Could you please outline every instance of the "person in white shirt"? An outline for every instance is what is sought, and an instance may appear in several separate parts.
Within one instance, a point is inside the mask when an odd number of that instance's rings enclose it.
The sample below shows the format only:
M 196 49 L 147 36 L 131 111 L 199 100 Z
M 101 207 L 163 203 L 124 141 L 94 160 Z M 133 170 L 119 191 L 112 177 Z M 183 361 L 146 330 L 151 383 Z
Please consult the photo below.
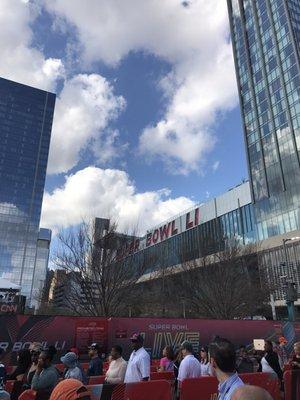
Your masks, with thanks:
M 150 377 L 150 357 L 146 350 L 144 349 L 143 344 L 143 338 L 140 334 L 134 333 L 130 339 L 132 343 L 133 351 L 128 362 L 124 383 L 131 383 L 143 381 L 148 381 Z
M 122 347 L 121 347 L 117 345 L 113 347 L 112 346 L 111 355 L 111 361 L 109 365 L 109 368 L 106 374 L 105 382 L 111 384 L 120 384 L 124 382 L 125 375 L 127 367 L 127 363 L 126 362 L 122 357 Z
M 181 346 L 181 349 L 183 357 L 184 357 L 180 365 L 178 375 L 179 387 L 180 389 L 181 384 L 185 379 L 190 378 L 197 378 L 201 376 L 201 365 L 199 361 L 194 357 L 193 352 L 193 348 L 191 343 L 187 341 L 184 341 Z

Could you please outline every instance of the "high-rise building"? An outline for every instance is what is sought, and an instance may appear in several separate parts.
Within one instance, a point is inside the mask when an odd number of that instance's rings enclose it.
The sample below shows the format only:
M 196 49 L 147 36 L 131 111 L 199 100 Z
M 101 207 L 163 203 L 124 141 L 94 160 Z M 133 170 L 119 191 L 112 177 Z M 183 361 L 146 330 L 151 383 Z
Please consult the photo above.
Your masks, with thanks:
M 39 226 L 47 163 L 55 100 L 54 94 L 4 79 L 0 78 L 0 213 L 0 277 L 20 285 L 22 294 L 27 296 L 30 305 L 30 295 L 32 295 L 32 285 L 35 281 L 34 275 L 39 231 Z
M 285 234 L 300 229 L 300 101 L 300 56 L 300 0 L 227 0 L 228 6 L 237 79 L 244 130 L 252 197 L 257 228 L 257 238 L 261 240 L 277 235 Z

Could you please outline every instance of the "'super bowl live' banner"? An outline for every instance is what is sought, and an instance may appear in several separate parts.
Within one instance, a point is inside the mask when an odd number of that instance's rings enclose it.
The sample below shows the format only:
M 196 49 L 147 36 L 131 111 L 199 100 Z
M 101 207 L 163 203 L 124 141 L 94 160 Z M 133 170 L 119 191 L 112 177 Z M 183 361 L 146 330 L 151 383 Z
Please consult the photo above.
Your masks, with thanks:
M 208 344 L 216 336 L 222 336 L 227 338 L 237 345 L 243 344 L 247 345 L 252 343 L 253 339 L 263 339 L 277 340 L 279 336 L 284 335 L 291 344 L 295 341 L 300 339 L 300 323 L 292 323 L 276 321 L 242 321 L 238 320 L 230 321 L 224 320 L 176 319 L 114 318 L 109 319 L 99 318 L 12 315 L 10 316 L 0 316 L 0 347 L 6 351 L 7 356 L 14 362 L 17 351 L 29 347 L 32 342 L 40 342 L 45 349 L 51 344 L 58 348 L 58 354 L 64 353 L 72 347 L 77 347 L 82 355 L 87 353 L 87 348 L 91 343 L 96 342 L 100 345 L 103 353 L 107 353 L 112 345 L 118 344 L 122 346 L 125 352 L 125 358 L 130 354 L 130 336 L 135 332 L 143 333 L 145 340 L 145 346 L 153 358 L 159 358 L 163 349 L 167 344 L 177 348 L 183 340 L 190 340 L 194 346 L 195 351 L 199 351 L 199 346 Z

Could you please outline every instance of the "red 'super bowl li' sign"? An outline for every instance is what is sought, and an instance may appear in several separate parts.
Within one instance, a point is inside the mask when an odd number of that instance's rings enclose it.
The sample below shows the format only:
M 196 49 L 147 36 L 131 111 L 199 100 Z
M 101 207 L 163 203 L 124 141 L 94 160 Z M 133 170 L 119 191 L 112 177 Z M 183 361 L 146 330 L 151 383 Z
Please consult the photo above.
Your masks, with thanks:
M 177 218 L 163 224 L 163 225 L 156 227 L 151 230 L 147 232 L 146 236 L 141 239 L 137 238 L 123 247 L 117 251 L 117 259 L 120 260 L 128 256 L 153 245 L 155 245 L 168 239 L 187 230 L 191 229 L 200 224 L 200 216 L 199 207 L 196 208 Z

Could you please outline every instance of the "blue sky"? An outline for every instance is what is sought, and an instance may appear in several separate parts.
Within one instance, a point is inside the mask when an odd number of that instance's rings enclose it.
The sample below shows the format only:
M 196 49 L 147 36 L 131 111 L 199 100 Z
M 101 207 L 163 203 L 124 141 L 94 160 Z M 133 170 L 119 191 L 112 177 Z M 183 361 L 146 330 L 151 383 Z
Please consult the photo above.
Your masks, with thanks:
M 0 74 L 4 77 L 56 92 L 57 98 L 42 216 L 42 224 L 55 230 L 78 224 L 82 218 L 96 216 L 111 217 L 118 221 L 122 230 L 138 223 L 141 231 L 189 207 L 195 202 L 202 202 L 225 191 L 247 177 L 247 172 L 242 131 L 228 28 L 226 4 L 218 0 L 192 0 L 184 3 L 178 0 L 150 0 L 144 3 L 137 0 L 89 0 L 89 7 L 80 0 L 51 0 L 47 1 L 3 0 L 0 5 L 0 14 L 5 15 L 0 28 L 3 38 L 0 42 L 0 49 L 6 58 L 0 69 Z M 19 27 L 11 34 L 10 26 Z

